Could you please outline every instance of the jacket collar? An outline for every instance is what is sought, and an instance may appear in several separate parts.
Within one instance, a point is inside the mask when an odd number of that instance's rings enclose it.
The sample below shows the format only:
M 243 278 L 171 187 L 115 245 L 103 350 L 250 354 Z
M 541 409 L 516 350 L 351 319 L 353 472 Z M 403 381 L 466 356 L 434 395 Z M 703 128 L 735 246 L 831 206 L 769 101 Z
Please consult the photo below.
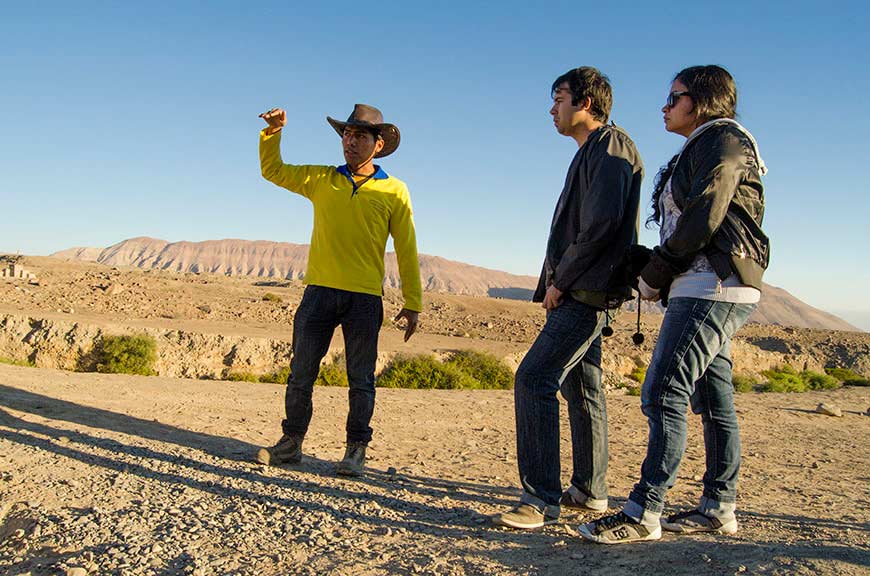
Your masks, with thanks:
M 707 122 L 696 128 L 688 137 L 681 150 L 680 154 L 685 151 L 689 144 L 709 128 L 720 125 L 731 125 L 735 127 L 745 135 L 746 135 L 753 147 L 759 169 L 761 175 L 767 174 L 767 168 L 760 154 L 756 140 L 748 130 L 735 120 L 728 118 L 719 118 Z
M 377 180 L 385 179 L 389 178 L 388 174 L 379 166 L 375 165 L 375 172 L 370 178 Z M 352 175 L 347 165 L 346 164 L 336 168 L 337 172 L 343 175 L 347 178 L 352 179 Z

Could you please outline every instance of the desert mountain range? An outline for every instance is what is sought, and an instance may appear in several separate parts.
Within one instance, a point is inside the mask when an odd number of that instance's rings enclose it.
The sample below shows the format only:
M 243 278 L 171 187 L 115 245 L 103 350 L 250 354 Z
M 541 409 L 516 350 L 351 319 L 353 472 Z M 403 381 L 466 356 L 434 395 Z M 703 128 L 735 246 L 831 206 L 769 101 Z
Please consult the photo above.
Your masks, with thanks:
M 143 269 L 157 269 L 181 272 L 206 273 L 233 276 L 247 276 L 280 279 L 303 279 L 307 262 L 308 246 L 281 242 L 229 239 L 198 242 L 173 242 L 145 237 L 135 237 L 104 248 L 86 247 L 72 248 L 55 253 L 52 257 L 95 262 L 111 266 L 131 266 Z M 529 300 L 537 282 L 537 277 L 510 274 L 420 253 L 419 260 L 424 291 L 464 295 L 498 297 Z M 749 320 L 757 323 L 834 330 L 861 331 L 841 318 L 808 305 L 781 288 L 766 285 L 760 305 Z M 395 253 L 389 252 L 385 259 L 385 286 L 395 288 L 401 286 Z

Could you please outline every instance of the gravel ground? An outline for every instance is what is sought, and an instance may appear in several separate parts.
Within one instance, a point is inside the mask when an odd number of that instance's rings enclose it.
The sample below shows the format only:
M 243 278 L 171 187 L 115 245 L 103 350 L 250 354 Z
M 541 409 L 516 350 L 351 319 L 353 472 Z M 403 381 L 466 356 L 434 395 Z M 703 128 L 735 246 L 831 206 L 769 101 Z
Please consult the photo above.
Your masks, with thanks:
M 742 530 L 735 536 L 666 537 L 661 541 L 613 548 L 581 542 L 574 528 L 589 517 L 568 517 L 559 525 L 524 533 L 491 527 L 487 516 L 518 500 L 511 392 L 380 390 L 366 477 L 359 479 L 336 478 L 332 469 L 342 453 L 346 390 L 320 387 L 315 392 L 315 416 L 300 466 L 267 468 L 249 462 L 258 445 L 273 444 L 279 434 L 283 390 L 282 386 L 77 373 L 0 365 L 0 574 L 76 574 L 258 574 L 619 574 L 870 574 L 870 425 L 868 388 L 850 388 L 824 393 L 739 395 L 738 406 L 744 449 L 739 518 Z M 612 507 L 619 507 L 636 477 L 645 446 L 646 426 L 637 397 L 609 396 Z M 704 456 L 699 420 L 692 415 L 687 456 L 669 503 L 677 507 L 690 505 L 699 495 Z M 563 418 L 563 478 L 570 476 L 567 418 Z M 845 413 L 841 419 L 814 413 L 818 402 L 836 405 Z

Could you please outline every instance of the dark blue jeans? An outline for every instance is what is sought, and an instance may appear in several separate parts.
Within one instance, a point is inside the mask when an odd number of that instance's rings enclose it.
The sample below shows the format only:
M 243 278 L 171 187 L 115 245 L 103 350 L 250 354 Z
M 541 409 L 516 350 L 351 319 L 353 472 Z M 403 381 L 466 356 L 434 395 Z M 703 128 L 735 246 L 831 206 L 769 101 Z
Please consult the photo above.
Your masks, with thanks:
M 293 341 L 293 355 L 291 361 L 291 374 L 288 380 L 285 397 L 286 418 L 282 423 L 283 432 L 288 435 L 305 436 L 312 416 L 312 393 L 314 383 L 319 373 L 320 363 L 327 352 L 336 327 L 340 325 L 344 334 L 346 363 L 349 385 L 349 411 L 346 424 L 347 442 L 369 442 L 372 437 L 371 421 L 375 403 L 375 381 L 374 374 L 377 356 L 378 335 L 383 319 L 382 299 L 378 296 L 310 285 L 305 290 L 302 301 L 294 316 Z
M 579 483 L 578 487 L 594 497 L 606 497 L 605 475 L 607 458 L 605 405 L 599 369 L 581 362 L 590 346 L 600 337 L 605 312 L 566 297 L 559 307 L 549 313 L 544 327 L 520 365 L 515 378 L 515 405 L 517 436 L 517 455 L 520 478 L 524 491 L 522 500 L 557 515 L 562 488 L 560 474 L 559 402 L 557 397 L 560 387 L 569 404 L 569 412 L 572 416 L 572 439 L 574 454 L 574 477 Z
M 602 359 L 601 339 L 600 335 L 592 341 L 582 359 L 580 365 L 571 370 L 565 377 L 559 389 L 567 404 L 572 444 L 572 458 L 573 468 L 571 484 L 589 496 L 596 499 L 606 499 L 608 495 L 606 477 L 608 458 L 608 435 L 606 401 L 602 380 L 601 357 Z
M 642 389 L 642 408 L 649 421 L 649 437 L 646 457 L 642 465 L 641 478 L 634 488 L 625 507 L 626 513 L 636 518 L 652 519 L 661 515 L 667 491 L 673 486 L 686 445 L 687 433 L 687 408 L 690 403 L 694 412 L 702 416 L 706 454 L 706 470 L 703 480 L 705 498 L 721 503 L 735 503 L 740 460 L 740 443 L 736 413 L 734 407 L 730 340 L 755 308 L 755 304 L 738 304 L 691 298 L 673 298 L 669 302 Z

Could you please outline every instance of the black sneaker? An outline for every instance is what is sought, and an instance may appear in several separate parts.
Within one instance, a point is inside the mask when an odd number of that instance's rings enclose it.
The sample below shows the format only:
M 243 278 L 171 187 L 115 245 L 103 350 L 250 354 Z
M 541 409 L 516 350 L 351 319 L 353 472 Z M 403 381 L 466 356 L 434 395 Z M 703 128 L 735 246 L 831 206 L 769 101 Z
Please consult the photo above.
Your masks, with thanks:
M 351 476 L 360 476 L 363 474 L 365 462 L 365 456 L 367 444 L 363 442 L 354 442 L 347 444 L 345 455 L 341 462 L 337 463 L 336 473 L 340 475 Z
M 662 534 L 660 525 L 653 528 L 637 522 L 623 512 L 615 514 L 587 524 L 580 525 L 578 529 L 582 537 L 595 542 L 605 544 L 617 544 L 660 539 Z
M 708 532 L 729 534 L 733 534 L 737 532 L 738 526 L 736 518 L 722 519 L 704 514 L 700 510 L 696 510 L 685 511 L 672 515 L 665 520 L 660 521 L 663 529 L 673 532 L 688 534 L 702 532 Z
M 302 456 L 302 443 L 304 438 L 300 436 L 295 436 L 283 435 L 279 441 L 275 446 L 267 448 L 261 448 L 256 455 L 256 461 L 261 464 L 277 466 L 285 464 L 295 464 L 301 462 Z

